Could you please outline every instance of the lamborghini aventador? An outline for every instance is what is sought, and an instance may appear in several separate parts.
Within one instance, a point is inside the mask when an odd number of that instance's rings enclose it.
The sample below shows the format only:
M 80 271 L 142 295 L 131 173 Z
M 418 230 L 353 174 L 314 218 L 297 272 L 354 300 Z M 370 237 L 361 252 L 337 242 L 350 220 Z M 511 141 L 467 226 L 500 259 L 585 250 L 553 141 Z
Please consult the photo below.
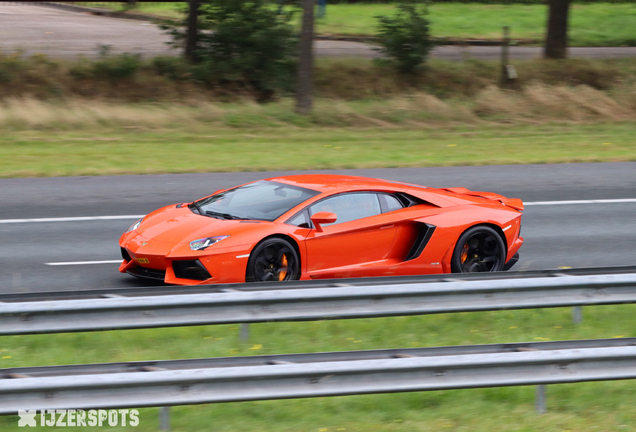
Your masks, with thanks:
M 523 242 L 520 233 L 523 202 L 493 193 L 476 192 L 463 188 L 438 189 L 392 181 L 340 175 L 297 175 L 266 179 L 219 191 L 193 202 L 173 204 L 154 211 L 135 223 L 119 238 L 123 260 L 119 270 L 137 277 L 184 285 L 260 281 L 273 281 L 472 272 L 495 272 L 509 269 L 518 259 L 518 251 Z

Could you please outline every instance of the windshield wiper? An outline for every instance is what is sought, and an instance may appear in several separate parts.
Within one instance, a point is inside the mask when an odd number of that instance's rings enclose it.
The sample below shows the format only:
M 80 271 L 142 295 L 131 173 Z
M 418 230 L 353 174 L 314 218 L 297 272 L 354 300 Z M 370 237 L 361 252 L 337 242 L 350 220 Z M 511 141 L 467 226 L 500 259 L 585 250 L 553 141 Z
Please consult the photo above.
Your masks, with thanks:
M 191 202 L 188 206 L 191 210 L 193 208 L 200 214 L 202 214 L 201 210 L 196 201 Z
M 228 213 L 224 213 L 212 211 L 206 211 L 205 213 L 210 216 L 215 217 L 232 220 L 247 220 L 247 218 L 244 218 L 233 215 Z

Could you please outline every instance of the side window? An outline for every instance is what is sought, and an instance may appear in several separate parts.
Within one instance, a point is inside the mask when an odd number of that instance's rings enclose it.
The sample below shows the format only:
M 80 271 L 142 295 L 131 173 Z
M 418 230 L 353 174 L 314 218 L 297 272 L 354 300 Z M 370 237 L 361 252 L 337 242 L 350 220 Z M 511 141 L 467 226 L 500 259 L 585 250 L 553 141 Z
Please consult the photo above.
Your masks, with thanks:
M 347 222 L 376 215 L 381 214 L 381 210 L 378 196 L 374 193 L 350 193 L 339 195 L 329 198 L 317 203 L 310 207 L 310 211 L 311 215 L 322 211 L 327 212 L 335 213 L 337 217 L 336 224 Z M 332 224 L 323 224 L 324 227 Z
M 308 213 L 308 210 L 305 209 L 300 213 L 288 220 L 286 223 L 292 225 L 302 228 L 310 228 L 311 224 Z
M 395 196 L 387 194 L 379 194 L 378 196 L 380 200 L 382 211 L 384 213 L 386 213 L 403 208 L 404 207 L 402 203 Z

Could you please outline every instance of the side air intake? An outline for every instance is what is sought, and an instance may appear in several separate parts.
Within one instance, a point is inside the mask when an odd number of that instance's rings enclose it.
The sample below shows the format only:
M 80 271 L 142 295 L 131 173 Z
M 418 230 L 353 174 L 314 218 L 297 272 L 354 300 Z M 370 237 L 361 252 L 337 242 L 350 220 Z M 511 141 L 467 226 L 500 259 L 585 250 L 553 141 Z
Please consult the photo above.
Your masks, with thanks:
M 423 223 L 418 223 L 419 231 L 417 236 L 405 260 L 406 261 L 412 260 L 419 257 L 429 241 L 433 234 L 436 228 L 435 226 Z

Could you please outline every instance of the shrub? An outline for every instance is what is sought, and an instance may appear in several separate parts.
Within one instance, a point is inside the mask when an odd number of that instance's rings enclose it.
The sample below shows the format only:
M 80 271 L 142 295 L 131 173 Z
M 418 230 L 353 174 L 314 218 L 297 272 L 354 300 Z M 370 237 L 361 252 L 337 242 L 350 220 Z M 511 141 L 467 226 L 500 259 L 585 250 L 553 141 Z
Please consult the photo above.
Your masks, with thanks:
M 154 67 L 157 74 L 168 78 L 175 81 L 189 78 L 190 74 L 190 65 L 185 60 L 175 57 L 159 56 L 152 59 L 152 64 Z
M 81 58 L 69 67 L 69 74 L 72 78 L 80 80 L 86 79 L 90 79 L 94 77 L 93 66 L 90 61 L 85 58 Z
M 90 61 L 84 58 L 81 59 L 70 67 L 69 74 L 76 79 L 85 79 L 100 78 L 115 81 L 132 77 L 143 67 L 143 62 L 140 54 L 128 54 L 130 53 L 114 54 L 110 54 L 110 46 L 104 45 L 98 47 L 99 51 L 99 59 L 94 61 Z
M 192 72 L 198 79 L 213 84 L 235 87 L 242 87 L 255 92 L 259 101 L 266 101 L 271 99 L 277 91 L 290 89 L 293 81 L 297 52 L 297 36 L 290 23 L 293 14 L 286 12 L 277 12 L 274 8 L 268 7 L 264 0 L 204 0 L 200 7 L 199 26 L 205 30 L 200 32 L 196 57 L 201 64 Z M 177 43 L 184 40 L 183 30 L 173 26 L 166 26 Z
M 143 64 L 140 54 L 132 54 L 126 53 L 111 55 L 108 48 L 102 48 L 101 50 L 100 59 L 93 64 L 93 71 L 95 76 L 99 78 L 106 78 L 112 80 L 116 80 L 126 78 L 130 78 L 136 74 Z
M 433 46 L 429 36 L 429 22 L 426 16 L 428 12 L 426 6 L 420 7 L 416 4 L 408 3 L 402 3 L 397 6 L 397 13 L 393 16 L 378 16 L 379 23 L 376 37 L 377 43 L 381 46 L 377 50 L 387 57 L 378 61 L 394 65 L 400 72 L 411 73 L 421 64 L 425 62 L 428 55 Z
M 15 52 L 17 53 L 6 55 L 0 53 L 0 83 L 5 84 L 10 83 L 19 78 L 26 64 L 22 57 L 22 52 Z

